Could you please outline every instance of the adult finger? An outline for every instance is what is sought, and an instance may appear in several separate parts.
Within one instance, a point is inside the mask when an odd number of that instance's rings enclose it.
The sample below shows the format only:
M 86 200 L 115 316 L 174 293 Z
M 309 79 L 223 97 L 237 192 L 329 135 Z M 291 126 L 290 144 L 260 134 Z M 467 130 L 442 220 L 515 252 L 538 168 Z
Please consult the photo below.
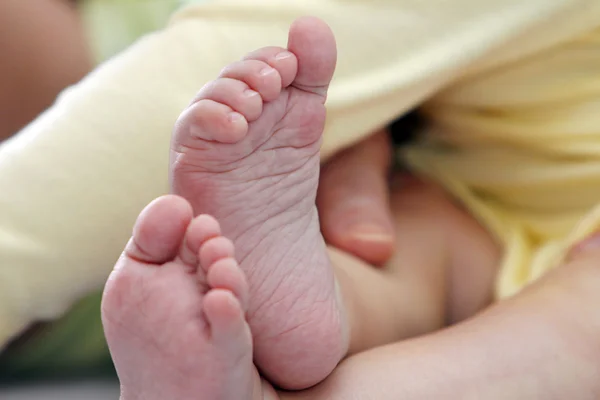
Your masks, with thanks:
M 386 262 L 393 254 L 395 237 L 389 202 L 389 188 L 388 179 L 391 156 L 391 147 L 388 132 L 381 130 L 364 141 L 338 154 L 323 167 L 317 199 L 322 230 L 325 238 L 331 245 L 350 253 L 371 264 L 380 265 Z

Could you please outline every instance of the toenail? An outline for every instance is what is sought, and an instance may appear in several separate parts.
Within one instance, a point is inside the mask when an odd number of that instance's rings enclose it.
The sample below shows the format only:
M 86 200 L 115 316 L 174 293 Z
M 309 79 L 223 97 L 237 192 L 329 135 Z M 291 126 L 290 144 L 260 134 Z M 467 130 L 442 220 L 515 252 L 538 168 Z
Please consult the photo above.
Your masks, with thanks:
M 240 113 L 236 112 L 230 112 L 229 115 L 229 120 L 232 122 L 236 122 L 244 118 Z
M 289 58 L 293 56 L 293 55 L 291 52 L 287 51 L 282 51 L 275 56 L 275 60 L 284 60 Z
M 255 97 L 256 96 L 260 94 L 254 90 L 248 89 L 243 92 L 244 97 L 249 98 Z
M 260 75 L 262 76 L 266 76 L 274 73 L 277 71 L 274 68 L 270 67 L 266 67 L 260 71 Z

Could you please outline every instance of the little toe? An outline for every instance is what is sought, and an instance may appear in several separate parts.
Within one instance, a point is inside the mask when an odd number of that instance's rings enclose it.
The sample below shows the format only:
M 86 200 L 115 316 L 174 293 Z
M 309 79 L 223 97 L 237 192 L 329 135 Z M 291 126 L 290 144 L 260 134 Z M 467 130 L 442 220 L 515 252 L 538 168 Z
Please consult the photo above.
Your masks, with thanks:
M 192 102 L 192 104 L 202 99 L 209 99 L 228 106 L 233 110 L 243 115 L 249 123 L 259 118 L 262 112 L 263 105 L 263 101 L 259 93 L 251 88 L 244 82 L 240 80 L 228 78 L 219 78 L 205 85 L 199 92 Z
M 183 198 L 173 195 L 167 195 L 158 198 L 150 203 L 140 214 L 133 230 L 133 235 L 125 249 L 125 256 L 141 262 L 155 264 L 162 264 L 173 259 L 177 253 L 193 214 L 191 205 Z
M 206 294 L 203 300 L 203 310 L 209 325 L 213 341 L 225 343 L 230 346 L 233 343 L 237 343 L 240 336 L 246 334 L 248 329 L 244 316 L 244 312 L 239 301 L 232 292 L 220 289 L 213 289 Z
M 252 89 L 259 92 L 264 102 L 272 101 L 278 98 L 282 88 L 282 79 L 278 71 L 267 63 L 259 60 L 242 60 L 231 64 L 223 69 L 220 75 L 223 78 L 229 78 L 239 80 L 244 82 Z
M 246 60 L 258 60 L 267 63 L 278 71 L 281 77 L 281 83 L 283 87 L 289 86 L 295 79 L 298 69 L 298 61 L 295 55 L 286 49 L 280 47 L 276 47 L 267 47 L 259 49 L 246 55 L 243 59 Z
M 197 268 L 199 261 L 198 256 L 200 248 L 204 242 L 221 235 L 221 230 L 220 225 L 216 219 L 209 215 L 203 214 L 194 218 L 188 227 L 182 244 L 180 249 L 178 258 L 185 264 L 193 268 Z
M 232 291 L 239 300 L 244 311 L 247 310 L 249 294 L 249 288 L 244 274 L 236 260 L 233 258 L 222 258 L 209 266 L 207 274 L 207 281 L 210 287 L 214 289 L 222 289 Z
M 202 244 L 199 250 L 199 258 L 202 269 L 206 272 L 208 272 L 209 267 L 217 261 L 221 259 L 234 257 L 234 245 L 230 240 L 222 236 L 218 236 L 208 240 Z
M 176 142 L 188 148 L 196 148 L 193 143 L 188 143 L 187 138 L 226 143 L 236 143 L 245 137 L 248 130 L 248 123 L 244 116 L 227 105 L 208 99 L 202 99 L 188 107 L 183 113 L 178 120 L 175 135 Z M 181 138 L 179 134 L 184 134 Z

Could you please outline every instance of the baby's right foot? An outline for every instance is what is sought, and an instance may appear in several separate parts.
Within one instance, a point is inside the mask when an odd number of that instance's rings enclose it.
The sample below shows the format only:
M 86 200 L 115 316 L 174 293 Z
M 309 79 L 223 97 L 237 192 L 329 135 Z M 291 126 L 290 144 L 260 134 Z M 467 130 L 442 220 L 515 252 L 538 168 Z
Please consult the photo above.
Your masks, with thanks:
M 288 48 L 264 48 L 225 68 L 218 79 L 206 85 L 188 109 L 183 112 L 175 128 L 171 157 L 171 174 L 173 191 L 190 201 L 196 214 L 213 214 L 220 222 L 225 235 L 234 241 L 240 265 L 248 278 L 250 293 L 248 320 L 253 333 L 256 363 L 269 380 L 286 389 L 299 389 L 314 385 L 326 377 L 346 353 L 348 340 L 347 324 L 336 289 L 333 272 L 320 229 L 315 201 L 320 165 L 319 151 L 325 120 L 325 98 L 336 64 L 336 48 L 332 31 L 322 22 L 313 18 L 302 18 L 291 27 Z

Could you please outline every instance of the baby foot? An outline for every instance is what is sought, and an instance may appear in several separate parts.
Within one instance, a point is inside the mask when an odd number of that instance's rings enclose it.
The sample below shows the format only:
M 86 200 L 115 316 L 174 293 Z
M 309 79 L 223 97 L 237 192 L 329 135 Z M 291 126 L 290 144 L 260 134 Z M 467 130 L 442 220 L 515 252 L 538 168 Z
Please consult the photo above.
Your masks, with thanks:
M 332 371 L 347 349 L 347 326 L 336 292 L 333 273 L 320 230 L 315 201 L 320 164 L 319 153 L 325 118 L 326 92 L 335 68 L 336 52 L 333 34 L 322 21 L 312 18 L 301 18 L 290 29 L 288 48 L 264 48 L 225 68 L 218 79 L 206 85 L 176 123 L 171 154 L 171 180 L 173 191 L 190 201 L 195 213 L 213 214 L 220 222 L 224 233 L 236 243 L 236 255 L 248 280 L 250 292 L 248 319 L 254 339 L 255 361 L 263 374 L 276 384 L 287 389 L 305 388 L 322 380 Z
M 176 196 L 165 196 L 154 201 L 140 214 L 132 237 L 106 285 L 102 305 L 102 314 L 105 333 L 121 383 L 121 400 L 140 399 L 210 399 L 229 400 L 262 399 L 258 374 L 253 365 L 251 333 L 244 316 L 248 293 L 246 281 L 233 256 L 233 244 L 221 235 L 219 223 L 211 217 L 203 215 L 192 220 L 192 208 L 186 201 Z

